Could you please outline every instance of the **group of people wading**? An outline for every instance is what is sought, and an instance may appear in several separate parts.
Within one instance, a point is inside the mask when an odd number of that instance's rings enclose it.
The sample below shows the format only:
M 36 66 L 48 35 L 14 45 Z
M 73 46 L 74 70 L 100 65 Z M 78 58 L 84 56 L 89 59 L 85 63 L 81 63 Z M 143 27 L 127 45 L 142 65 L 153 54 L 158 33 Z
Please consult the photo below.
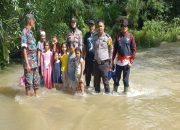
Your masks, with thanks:
M 128 91 L 129 83 L 129 79 L 130 69 L 133 63 L 135 57 L 136 51 L 136 45 L 135 40 L 132 34 L 128 32 L 128 20 L 124 18 L 121 22 L 120 20 L 122 29 L 116 35 L 113 43 L 110 35 L 105 32 L 105 22 L 100 19 L 97 23 L 97 29 L 95 29 L 96 25 L 94 21 L 90 20 L 88 23 L 89 31 L 85 34 L 84 39 L 81 31 L 77 27 L 77 19 L 72 18 L 70 22 L 70 29 L 66 37 L 66 41 L 63 43 L 59 43 L 57 34 L 53 36 L 51 45 L 47 40 L 45 31 L 40 30 L 40 39 L 37 43 L 32 30 L 35 25 L 36 21 L 33 14 L 26 14 L 26 25 L 22 32 L 21 39 L 21 45 L 23 54 L 24 62 L 24 75 L 25 79 L 24 81 L 25 85 L 26 95 L 29 95 L 31 87 L 33 88 L 35 95 L 38 96 L 38 88 L 39 84 L 43 84 L 43 86 L 49 89 L 53 88 L 67 90 L 65 89 L 70 89 L 74 92 L 77 92 L 83 95 L 85 94 L 85 88 L 88 89 L 91 81 L 92 75 L 94 75 L 94 85 L 95 93 L 100 93 L 100 83 L 102 78 L 104 86 L 104 93 L 109 94 L 110 92 L 109 79 L 109 75 L 114 69 L 114 76 L 113 74 L 114 86 L 113 91 L 115 94 L 118 90 L 119 83 L 121 78 L 121 73 L 123 73 L 124 92 L 126 93 Z M 85 83 L 84 80 L 84 73 L 85 75 Z

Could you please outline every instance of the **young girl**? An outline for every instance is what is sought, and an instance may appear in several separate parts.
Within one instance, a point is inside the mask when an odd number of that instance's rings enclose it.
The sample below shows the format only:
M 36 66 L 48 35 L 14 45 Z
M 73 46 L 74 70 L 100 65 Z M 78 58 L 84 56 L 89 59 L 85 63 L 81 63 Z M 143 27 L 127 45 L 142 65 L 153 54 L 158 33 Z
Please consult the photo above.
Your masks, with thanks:
M 69 87 L 73 90 L 75 90 L 75 56 L 76 58 L 75 51 L 75 46 L 76 45 L 72 44 L 70 46 L 70 52 L 68 58 L 68 77 L 69 81 L 68 84 L 69 82 Z
M 60 90 L 60 83 L 62 82 L 61 79 L 61 63 L 59 59 L 59 55 L 58 52 L 55 52 L 54 54 L 53 69 L 53 86 L 58 90 Z
M 77 85 L 76 90 L 82 94 L 83 96 L 84 94 L 84 88 L 83 75 L 85 63 L 82 57 L 81 58 L 82 53 L 81 49 L 79 47 L 75 49 L 76 56 L 75 69 L 75 77 L 76 83 Z
M 52 58 L 53 54 L 50 50 L 49 47 L 49 42 L 47 41 L 44 42 L 44 47 L 45 51 L 42 53 L 41 54 L 41 69 L 44 81 L 44 86 L 49 89 L 53 88 L 52 87 L 52 60 L 53 62 Z
M 61 63 L 62 78 L 63 86 L 64 90 L 67 86 L 67 78 L 68 80 L 67 75 L 68 62 L 68 58 L 67 49 L 66 43 L 63 43 L 61 49 L 62 49 L 61 53 L 62 52 L 60 57 Z
M 61 50 L 59 49 L 61 49 L 59 44 L 57 35 L 54 35 L 52 41 L 52 51 L 53 53 L 57 52 L 59 55 Z

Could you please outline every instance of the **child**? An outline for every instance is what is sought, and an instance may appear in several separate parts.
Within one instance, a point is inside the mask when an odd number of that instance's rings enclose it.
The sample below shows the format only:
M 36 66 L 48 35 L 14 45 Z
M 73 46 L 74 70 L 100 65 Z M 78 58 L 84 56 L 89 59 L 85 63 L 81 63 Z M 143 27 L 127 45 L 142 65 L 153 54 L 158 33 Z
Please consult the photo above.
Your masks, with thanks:
M 61 49 L 62 49 L 61 53 L 62 51 L 61 57 L 60 55 L 61 64 L 62 78 L 63 86 L 64 90 L 67 86 L 67 73 L 68 63 L 68 59 L 67 48 L 66 43 L 63 43 Z
M 58 52 L 55 52 L 54 55 L 53 70 L 53 86 L 58 90 L 60 90 L 60 83 L 62 82 L 61 79 L 61 63 L 59 59 L 59 55 Z
M 46 40 L 46 35 L 45 31 L 42 31 L 41 29 L 40 34 L 40 39 L 37 44 L 38 58 L 39 73 L 40 77 L 40 85 L 44 84 L 43 83 L 43 77 L 41 71 L 41 64 L 40 59 L 41 61 L 40 57 L 42 52 L 44 52 L 44 43 Z
M 82 57 L 81 58 L 82 53 L 81 49 L 79 47 L 75 49 L 76 57 L 76 61 L 75 66 L 76 64 L 75 71 L 75 76 L 77 87 L 76 88 L 78 89 L 75 89 L 83 95 L 84 95 L 84 88 L 83 75 L 85 63 Z
M 70 46 L 70 52 L 68 58 L 68 77 L 69 81 L 68 84 L 69 82 L 69 87 L 73 90 L 75 90 L 75 56 L 76 58 L 75 53 L 75 46 L 76 45 L 72 44 Z
M 43 76 L 44 82 L 44 86 L 49 89 L 53 88 L 52 87 L 52 58 L 53 54 L 50 50 L 49 48 L 49 44 L 48 41 L 45 41 L 44 44 L 44 48 L 46 50 L 42 53 L 41 54 L 41 71 Z
M 54 35 L 52 41 L 52 51 L 53 53 L 57 52 L 59 55 L 61 50 L 59 49 L 61 49 L 59 44 L 57 35 Z

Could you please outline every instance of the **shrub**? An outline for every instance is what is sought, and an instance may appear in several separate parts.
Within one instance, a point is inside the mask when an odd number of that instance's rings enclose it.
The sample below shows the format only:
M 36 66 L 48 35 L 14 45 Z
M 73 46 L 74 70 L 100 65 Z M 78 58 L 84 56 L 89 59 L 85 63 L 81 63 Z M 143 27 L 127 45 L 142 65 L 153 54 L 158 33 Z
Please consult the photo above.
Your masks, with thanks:
M 154 47 L 159 46 L 162 41 L 173 42 L 177 40 L 177 36 L 180 35 L 180 26 L 179 28 L 180 22 L 180 18 L 174 18 L 171 23 L 167 23 L 167 22 L 160 20 L 162 21 L 154 21 L 156 20 L 148 21 L 144 22 L 144 26 L 143 26 L 142 30 L 138 31 L 139 30 L 131 30 L 135 37 L 137 43 L 137 47 L 141 48 Z
M 154 33 L 146 31 L 147 30 L 143 30 L 137 31 L 139 30 L 135 30 L 131 31 L 133 34 L 135 38 L 136 42 L 138 48 L 143 48 L 154 47 L 159 46 L 160 42 L 160 40 L 154 36 Z

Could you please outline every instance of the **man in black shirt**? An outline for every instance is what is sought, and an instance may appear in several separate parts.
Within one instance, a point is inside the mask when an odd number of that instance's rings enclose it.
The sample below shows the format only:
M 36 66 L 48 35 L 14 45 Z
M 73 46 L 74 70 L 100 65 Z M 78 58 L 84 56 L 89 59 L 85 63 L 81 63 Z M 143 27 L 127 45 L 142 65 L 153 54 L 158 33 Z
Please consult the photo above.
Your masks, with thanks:
M 95 22 L 92 20 L 90 20 L 88 24 L 89 30 L 85 35 L 84 39 L 84 43 L 85 59 L 85 71 L 86 85 L 87 89 L 89 87 L 91 79 L 91 75 L 93 74 L 93 62 L 94 58 L 93 45 L 93 39 L 92 37 L 95 31 Z

